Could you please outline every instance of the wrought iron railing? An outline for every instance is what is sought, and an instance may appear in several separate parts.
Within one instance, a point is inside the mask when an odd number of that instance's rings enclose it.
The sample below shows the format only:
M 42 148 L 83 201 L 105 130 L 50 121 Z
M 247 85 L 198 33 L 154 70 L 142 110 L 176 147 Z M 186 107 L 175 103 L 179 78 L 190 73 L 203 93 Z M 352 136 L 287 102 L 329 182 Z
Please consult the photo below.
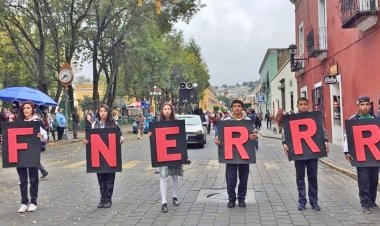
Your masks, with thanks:
M 378 0 L 340 0 L 340 7 L 342 24 L 344 25 L 345 24 L 353 19 L 357 16 L 361 14 L 366 15 L 376 13 L 379 9 L 378 4 Z
M 326 27 L 319 27 L 321 28 L 312 29 L 307 36 L 306 40 L 307 44 L 308 56 L 311 57 L 317 57 L 320 53 L 328 51 L 327 50 L 327 38 Z

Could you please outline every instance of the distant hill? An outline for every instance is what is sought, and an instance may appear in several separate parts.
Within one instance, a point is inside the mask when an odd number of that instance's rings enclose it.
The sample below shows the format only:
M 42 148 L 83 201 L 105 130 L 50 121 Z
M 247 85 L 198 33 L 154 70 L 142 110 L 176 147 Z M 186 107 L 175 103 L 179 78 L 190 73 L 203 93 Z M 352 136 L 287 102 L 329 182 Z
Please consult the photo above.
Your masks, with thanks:
M 254 90 L 259 83 L 259 80 L 256 81 L 244 82 L 241 84 L 230 85 L 214 86 L 213 87 L 216 92 L 217 97 L 218 96 L 223 96 L 227 97 L 231 99 L 243 99 L 248 95 L 253 94 Z

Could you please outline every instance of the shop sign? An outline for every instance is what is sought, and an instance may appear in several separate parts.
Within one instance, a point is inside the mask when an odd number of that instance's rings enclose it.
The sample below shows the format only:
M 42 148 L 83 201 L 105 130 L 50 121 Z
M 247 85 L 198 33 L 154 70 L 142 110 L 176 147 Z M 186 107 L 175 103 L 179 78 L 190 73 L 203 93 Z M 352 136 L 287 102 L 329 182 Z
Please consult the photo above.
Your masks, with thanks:
M 337 77 L 335 76 L 328 76 L 330 75 L 324 77 L 324 83 L 327 84 L 335 84 L 337 81 Z

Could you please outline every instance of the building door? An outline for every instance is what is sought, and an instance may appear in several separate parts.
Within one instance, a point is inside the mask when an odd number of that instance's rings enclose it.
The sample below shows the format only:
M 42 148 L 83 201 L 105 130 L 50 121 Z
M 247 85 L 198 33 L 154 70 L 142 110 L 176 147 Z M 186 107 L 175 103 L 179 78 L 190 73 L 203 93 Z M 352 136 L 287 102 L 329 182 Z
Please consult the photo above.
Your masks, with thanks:
M 341 76 L 337 74 L 337 81 L 335 84 L 331 84 L 330 87 L 330 103 L 332 107 L 331 108 L 331 115 L 332 135 L 332 140 L 334 144 L 343 144 L 343 124 L 342 99 Z

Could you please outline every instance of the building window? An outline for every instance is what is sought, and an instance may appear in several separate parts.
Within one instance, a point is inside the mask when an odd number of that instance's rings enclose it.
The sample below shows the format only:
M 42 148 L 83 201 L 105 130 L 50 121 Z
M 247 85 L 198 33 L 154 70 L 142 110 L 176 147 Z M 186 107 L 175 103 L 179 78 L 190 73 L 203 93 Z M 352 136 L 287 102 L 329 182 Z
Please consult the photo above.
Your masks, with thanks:
M 318 87 L 316 87 L 313 91 L 313 96 L 312 94 L 313 102 L 313 111 L 318 111 L 322 112 L 322 116 L 323 114 L 323 97 L 322 86 Z
M 317 32 L 318 32 L 319 43 L 318 48 L 319 46 L 319 50 L 327 50 L 327 27 L 326 4 L 326 0 L 319 0 L 318 3 L 318 15 L 319 27 Z
M 300 26 L 299 24 L 298 37 L 298 42 L 299 56 L 302 57 L 304 56 L 304 29 L 303 22 L 301 22 Z
M 300 91 L 300 97 L 308 98 L 307 97 L 307 86 L 305 86 L 301 88 Z

